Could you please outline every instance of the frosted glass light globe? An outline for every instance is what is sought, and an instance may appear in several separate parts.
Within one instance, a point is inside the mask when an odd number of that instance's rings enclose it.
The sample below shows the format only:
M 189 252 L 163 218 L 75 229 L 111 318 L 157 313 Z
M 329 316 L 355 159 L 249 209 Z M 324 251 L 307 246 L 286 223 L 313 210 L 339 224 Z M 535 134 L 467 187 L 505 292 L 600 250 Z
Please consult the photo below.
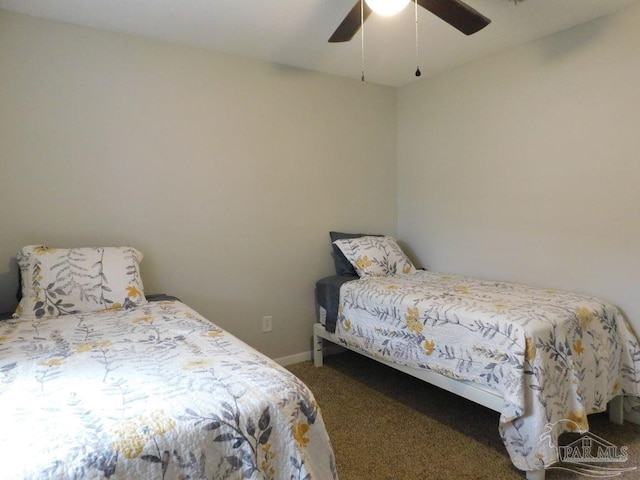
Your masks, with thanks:
M 406 7 L 410 0 L 365 0 L 368 6 L 376 13 L 383 16 L 390 16 L 394 15 L 398 13 Z

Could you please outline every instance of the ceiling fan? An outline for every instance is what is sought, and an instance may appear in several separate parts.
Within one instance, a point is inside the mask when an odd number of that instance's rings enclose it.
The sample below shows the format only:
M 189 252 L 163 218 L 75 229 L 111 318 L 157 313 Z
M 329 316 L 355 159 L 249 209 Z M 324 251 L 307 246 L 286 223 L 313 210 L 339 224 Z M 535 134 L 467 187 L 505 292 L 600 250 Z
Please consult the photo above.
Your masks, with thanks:
M 414 0 L 419 5 L 437 16 L 466 35 L 470 35 L 480 30 L 489 24 L 491 20 L 461 1 L 457 0 Z M 361 23 L 373 12 L 366 1 L 363 6 L 363 10 L 361 13 L 361 4 L 359 0 L 347 15 L 328 40 L 333 43 L 350 41 L 361 27 Z

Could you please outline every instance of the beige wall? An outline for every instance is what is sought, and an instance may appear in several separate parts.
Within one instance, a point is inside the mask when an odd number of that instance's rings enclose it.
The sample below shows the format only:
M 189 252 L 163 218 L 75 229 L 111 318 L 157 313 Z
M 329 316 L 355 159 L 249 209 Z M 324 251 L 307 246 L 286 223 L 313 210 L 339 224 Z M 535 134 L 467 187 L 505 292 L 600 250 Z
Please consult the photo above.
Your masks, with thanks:
M 142 268 L 146 292 L 175 294 L 200 312 L 271 357 L 281 357 L 311 350 L 311 326 L 315 319 L 313 289 L 316 280 L 333 272 L 328 232 L 332 229 L 396 232 L 396 90 L 296 69 L 0 12 L 0 312 L 14 308 L 18 274 L 13 256 L 22 245 L 43 243 L 58 247 L 130 244 L 146 253 Z M 261 334 L 262 315 L 273 315 L 273 333 Z
M 619 304 L 640 333 L 640 18 L 640 4 L 620 13 L 474 63 L 398 90 L 398 236 L 404 239 L 420 263 L 432 269 L 578 291 L 602 297 Z
M 640 118 L 640 8 L 636 5 L 621 13 L 397 90 L 290 68 L 0 12 L 0 312 L 13 308 L 17 277 L 14 254 L 23 244 L 46 243 L 57 246 L 129 244 L 144 250 L 143 274 L 148 292 L 172 293 L 238 336 L 274 358 L 309 351 L 315 279 L 332 273 L 328 233 L 332 229 L 396 232 L 418 262 L 432 269 L 574 290 L 601 296 L 618 304 L 640 332 L 640 188 L 640 140 L 637 134 Z M 262 315 L 274 315 L 272 334 L 259 332 Z

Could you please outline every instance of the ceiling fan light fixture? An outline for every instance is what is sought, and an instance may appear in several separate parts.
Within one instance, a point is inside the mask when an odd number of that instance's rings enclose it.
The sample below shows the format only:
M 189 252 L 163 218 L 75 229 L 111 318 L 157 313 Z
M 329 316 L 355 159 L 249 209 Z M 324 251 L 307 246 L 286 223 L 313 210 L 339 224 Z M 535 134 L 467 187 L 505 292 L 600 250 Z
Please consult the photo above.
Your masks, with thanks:
M 391 16 L 397 14 L 407 6 L 410 0 L 365 0 L 368 6 L 376 13 L 383 16 Z

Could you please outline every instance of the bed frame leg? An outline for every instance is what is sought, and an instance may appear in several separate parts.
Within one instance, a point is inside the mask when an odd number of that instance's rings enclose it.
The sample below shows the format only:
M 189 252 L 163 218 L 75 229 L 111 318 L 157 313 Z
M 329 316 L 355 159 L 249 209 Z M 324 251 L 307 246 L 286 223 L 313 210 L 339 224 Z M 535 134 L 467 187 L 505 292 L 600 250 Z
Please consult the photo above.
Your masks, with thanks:
M 615 397 L 611 399 L 608 405 L 609 413 L 609 420 L 614 423 L 621 425 L 623 424 L 624 420 L 623 396 L 621 395 Z
M 545 470 L 537 470 L 535 471 L 527 471 L 526 474 L 526 480 L 544 480 L 545 478 Z
M 314 363 L 315 367 L 323 367 L 323 340 L 320 336 L 316 334 L 314 328 L 313 343 L 313 351 Z

